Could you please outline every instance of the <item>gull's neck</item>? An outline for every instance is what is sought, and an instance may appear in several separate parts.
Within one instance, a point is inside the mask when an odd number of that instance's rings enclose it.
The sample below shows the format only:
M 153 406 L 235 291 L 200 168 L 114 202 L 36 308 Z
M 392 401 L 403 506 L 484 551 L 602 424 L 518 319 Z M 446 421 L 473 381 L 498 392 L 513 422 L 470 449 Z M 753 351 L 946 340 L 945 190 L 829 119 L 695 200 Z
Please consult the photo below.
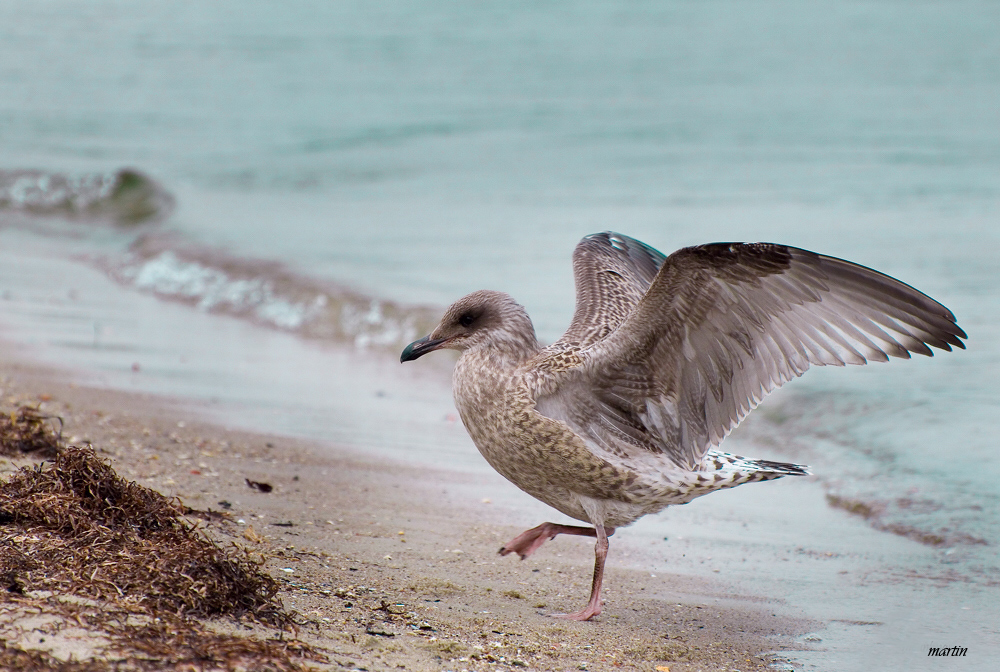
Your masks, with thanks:
M 525 324 L 519 324 L 514 328 L 504 328 L 491 331 L 487 338 L 467 349 L 463 354 L 462 359 L 466 360 L 466 364 L 489 366 L 495 369 L 508 370 L 515 368 L 538 353 L 540 349 L 532 324 L 525 315 Z

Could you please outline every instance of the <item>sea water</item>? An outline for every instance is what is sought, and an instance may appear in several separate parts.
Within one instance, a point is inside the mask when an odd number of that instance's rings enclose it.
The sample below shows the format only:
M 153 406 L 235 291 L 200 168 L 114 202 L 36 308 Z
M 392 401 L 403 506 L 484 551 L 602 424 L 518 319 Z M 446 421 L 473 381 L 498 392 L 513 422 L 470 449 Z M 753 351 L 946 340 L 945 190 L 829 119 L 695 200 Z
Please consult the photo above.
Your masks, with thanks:
M 509 292 L 526 306 L 543 341 L 557 340 L 573 312 L 571 250 L 584 234 L 611 228 L 664 250 L 715 240 L 769 240 L 851 259 L 913 284 L 951 308 L 969 335 L 967 351 L 855 369 L 813 370 L 769 399 L 725 444 L 733 452 L 811 464 L 816 478 L 740 488 L 643 520 L 630 531 L 642 567 L 706 575 L 825 622 L 787 657 L 808 669 L 922 668 L 928 647 L 968 646 L 967 664 L 982 668 L 1000 651 L 998 479 L 1000 271 L 1000 10 L 994 2 L 851 2 L 447 3 L 57 2 L 0 3 L 0 338 L 42 360 L 77 370 L 82 380 L 190 398 L 256 429 L 307 434 L 401 460 L 485 469 L 450 406 L 447 356 L 399 367 L 398 349 L 430 330 L 443 305 L 484 286 Z

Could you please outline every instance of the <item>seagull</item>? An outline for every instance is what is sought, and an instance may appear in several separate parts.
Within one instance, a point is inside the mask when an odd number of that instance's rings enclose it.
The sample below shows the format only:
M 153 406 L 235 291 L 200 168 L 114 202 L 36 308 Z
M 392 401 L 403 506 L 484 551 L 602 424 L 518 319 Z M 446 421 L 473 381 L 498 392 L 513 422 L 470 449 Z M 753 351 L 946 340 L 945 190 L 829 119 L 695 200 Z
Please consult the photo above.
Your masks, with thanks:
M 495 470 L 525 492 L 588 527 L 547 522 L 521 533 L 499 550 L 501 555 L 516 553 L 523 559 L 559 534 L 596 537 L 594 574 L 589 602 L 581 611 L 553 616 L 584 621 L 601 614 L 601 589 L 610 536 L 618 529 L 672 505 L 685 504 L 704 494 L 746 483 L 809 474 L 806 466 L 740 457 L 717 450 L 722 441 L 765 396 L 814 365 L 858 365 L 900 357 L 964 347 L 965 334 L 947 308 L 912 287 L 864 266 L 781 244 L 714 243 L 680 249 L 667 257 L 644 243 L 618 233 L 606 232 L 585 236 L 572 255 L 577 300 L 571 324 L 559 341 L 542 348 L 526 310 L 505 292 L 480 290 L 450 305 L 433 333 L 408 345 L 400 355 L 403 363 L 444 347 L 462 352 L 453 373 L 453 393 L 462 421 L 481 454 Z

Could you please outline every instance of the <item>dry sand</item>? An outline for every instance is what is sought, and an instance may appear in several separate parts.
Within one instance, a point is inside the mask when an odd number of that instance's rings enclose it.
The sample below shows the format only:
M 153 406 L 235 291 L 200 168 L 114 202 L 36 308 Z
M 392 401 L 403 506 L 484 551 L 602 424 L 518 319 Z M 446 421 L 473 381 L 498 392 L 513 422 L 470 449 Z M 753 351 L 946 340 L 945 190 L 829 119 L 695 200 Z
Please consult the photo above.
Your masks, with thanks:
M 69 385 L 61 373 L 8 359 L 0 361 L 0 411 L 28 403 L 65 420 L 64 436 L 74 444 L 91 443 L 122 476 L 168 495 L 177 495 L 189 507 L 227 512 L 228 519 L 207 524 L 211 537 L 249 547 L 267 557 L 266 571 L 283 585 L 281 601 L 299 616 L 299 638 L 326 653 L 329 663 L 307 663 L 321 669 L 480 670 L 510 668 L 549 670 L 761 670 L 783 659 L 771 652 L 794 647 L 793 638 L 815 628 L 817 624 L 778 615 L 775 605 L 760 597 L 731 595 L 722 587 L 683 577 L 609 567 L 604 612 L 595 622 L 563 622 L 545 614 L 578 609 L 587 597 L 594 550 L 585 539 L 559 538 L 525 561 L 496 555 L 501 544 L 520 531 L 501 507 L 484 502 L 479 476 L 388 463 L 321 443 L 237 431 L 198 421 L 183 401 Z M 0 605 L 0 637 L 12 644 L 85 660 L 102 641 L 100 634 L 76 627 L 46 641 L 26 615 Z M 249 623 L 216 622 L 211 627 L 257 637 L 274 637 L 277 632 Z M 0 460 L 1 477 L 32 460 Z M 724 597 L 723 607 L 702 604 L 700 597 Z M 247 485 L 247 479 L 274 487 L 266 493 Z

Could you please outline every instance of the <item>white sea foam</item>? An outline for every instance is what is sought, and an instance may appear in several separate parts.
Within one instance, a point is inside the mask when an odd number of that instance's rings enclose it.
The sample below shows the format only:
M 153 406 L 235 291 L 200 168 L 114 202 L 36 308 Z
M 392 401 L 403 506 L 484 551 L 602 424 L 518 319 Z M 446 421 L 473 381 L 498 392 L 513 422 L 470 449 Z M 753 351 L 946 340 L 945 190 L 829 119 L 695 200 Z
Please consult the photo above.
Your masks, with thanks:
M 132 257 L 113 271 L 115 277 L 141 290 L 154 293 L 160 297 L 191 303 L 202 311 L 228 314 L 248 318 L 272 327 L 301 334 L 349 341 L 359 348 L 378 347 L 395 347 L 417 338 L 420 322 L 428 322 L 426 309 L 405 310 L 392 303 L 356 295 L 337 287 L 330 293 L 319 292 L 307 282 L 298 285 L 286 275 L 276 279 L 233 273 L 197 260 L 181 258 L 177 252 L 168 249 L 149 257 Z M 253 273 L 253 263 L 247 263 L 242 270 L 247 274 Z

